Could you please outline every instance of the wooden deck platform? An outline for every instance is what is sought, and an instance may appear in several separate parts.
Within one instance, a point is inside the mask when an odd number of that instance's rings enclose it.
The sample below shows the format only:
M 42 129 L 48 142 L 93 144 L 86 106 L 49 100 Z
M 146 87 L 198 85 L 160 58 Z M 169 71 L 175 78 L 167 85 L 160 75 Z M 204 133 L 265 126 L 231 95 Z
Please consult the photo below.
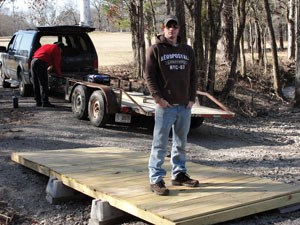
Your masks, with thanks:
M 149 156 L 143 152 L 138 152 L 120 148 L 99 147 L 95 148 L 74 149 L 17 153 L 13 153 L 10 158 L 16 162 L 47 176 L 56 177 L 66 185 L 94 198 L 105 200 L 115 207 L 128 213 L 154 224 L 187 224 L 191 225 L 212 224 L 237 218 L 293 204 L 300 202 L 300 188 L 261 178 L 238 174 L 232 171 L 205 166 L 193 163 L 187 163 L 189 174 L 201 182 L 200 188 L 174 187 L 170 185 L 170 177 L 165 178 L 166 184 L 170 189 L 170 196 L 158 196 L 149 191 L 147 162 Z M 166 159 L 165 166 L 170 171 L 169 159 Z

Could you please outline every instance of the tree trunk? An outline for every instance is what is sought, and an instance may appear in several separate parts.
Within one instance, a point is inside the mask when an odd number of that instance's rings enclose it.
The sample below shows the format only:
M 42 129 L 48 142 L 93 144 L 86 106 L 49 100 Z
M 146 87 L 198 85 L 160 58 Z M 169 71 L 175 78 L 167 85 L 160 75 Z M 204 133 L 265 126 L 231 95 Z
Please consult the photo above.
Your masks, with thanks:
M 239 47 L 240 41 L 244 31 L 245 26 L 246 16 L 245 4 L 246 0 L 240 0 L 238 10 L 240 12 L 239 25 L 237 29 L 236 37 L 235 38 L 233 54 L 233 59 L 231 65 L 230 72 L 228 76 L 228 79 L 222 91 L 221 98 L 225 100 L 228 96 L 230 92 L 233 88 L 237 79 L 237 77 L 238 73 L 236 72 L 237 66 L 238 55 L 239 51 Z
M 273 60 L 273 85 L 274 91 L 277 96 L 282 98 L 283 96 L 280 83 L 279 80 L 280 74 L 279 70 L 278 57 L 276 42 L 275 35 L 273 27 L 271 13 L 270 9 L 269 2 L 268 0 L 264 0 L 264 6 L 266 11 L 268 28 L 269 28 L 269 32 L 271 40 L 271 44 Z
M 280 22 L 278 26 L 279 36 L 279 48 L 282 52 L 284 49 L 284 35 L 283 24 L 281 23 Z
M 215 80 L 216 62 L 217 45 L 220 38 L 221 24 L 221 15 L 220 15 L 222 11 L 224 1 L 222 0 L 219 6 L 214 6 L 210 0 L 208 3 L 208 7 L 209 25 L 211 34 L 210 39 L 210 53 L 208 69 L 207 82 L 207 91 L 212 94 L 214 93 Z
M 251 21 L 250 20 L 249 27 L 249 32 L 250 44 L 251 56 L 252 64 L 256 63 L 255 62 L 254 53 L 254 45 L 253 30 L 253 26 Z
M 222 28 L 222 33 L 223 35 L 221 41 L 222 39 L 222 45 L 224 50 L 223 53 L 224 61 L 228 66 L 231 64 L 233 53 L 234 38 L 233 19 L 233 0 L 224 0 L 224 4 L 222 12 L 222 23 L 223 21 Z
M 175 14 L 174 0 L 165 0 L 166 12 L 167 15 L 171 14 Z
M 299 3 L 300 3 L 298 0 L 297 9 L 297 36 L 297 54 L 296 69 L 295 86 L 295 102 L 294 107 L 296 108 L 300 108 L 300 7 Z
M 259 65 L 263 65 L 264 64 L 262 46 L 262 39 L 261 35 L 262 37 L 260 26 L 258 21 L 256 18 L 255 22 L 256 34 L 256 47 L 258 59 Z
M 178 20 L 180 26 L 179 35 L 181 38 L 181 43 L 187 43 L 186 27 L 185 14 L 185 9 L 183 0 L 175 0 L 175 15 L 177 16 Z
M 90 0 L 81 0 L 80 3 L 80 25 L 83 26 L 87 26 L 91 27 L 93 26 L 91 18 L 90 7 Z
M 295 20 L 295 4 L 294 0 L 289 0 L 288 13 L 287 18 L 288 16 L 288 59 L 290 60 L 294 60 L 295 58 Z
M 242 35 L 240 43 L 240 53 L 241 67 L 240 65 L 241 71 L 241 75 L 242 77 L 246 77 L 246 60 L 245 55 L 244 40 L 244 36 Z
M 197 74 L 199 79 L 198 88 L 203 91 L 206 91 L 206 64 L 204 54 L 203 44 L 202 33 L 202 24 L 201 20 L 202 16 L 202 10 L 201 12 L 202 6 L 202 0 L 197 0 L 199 1 L 195 1 L 194 12 L 194 41 L 193 45 L 195 54 L 196 64 L 196 68 Z
M 130 17 L 130 21 L 132 36 L 132 46 L 134 53 L 134 69 L 135 67 L 134 76 L 136 78 L 142 78 L 143 76 L 144 69 L 145 65 L 145 45 L 144 30 L 144 26 L 143 5 L 143 0 L 130 0 L 129 5 L 128 5 Z

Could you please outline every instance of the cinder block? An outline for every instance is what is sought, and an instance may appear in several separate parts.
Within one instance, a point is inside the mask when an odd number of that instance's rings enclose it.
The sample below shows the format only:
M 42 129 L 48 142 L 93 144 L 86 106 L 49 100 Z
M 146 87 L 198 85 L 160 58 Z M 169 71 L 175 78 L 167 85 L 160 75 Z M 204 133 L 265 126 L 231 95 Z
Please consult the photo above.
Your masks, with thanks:
M 123 217 L 125 214 L 124 212 L 116 208 L 111 206 L 107 201 L 103 201 L 99 199 L 94 199 L 92 202 L 91 213 L 91 217 L 89 221 L 89 225 L 109 224 L 109 221 L 114 221 L 119 218 Z
M 46 200 L 52 204 L 56 204 L 64 200 L 69 199 L 75 197 L 76 191 L 73 189 L 63 184 L 61 180 L 60 182 L 57 178 L 50 177 L 46 188 Z
M 293 212 L 298 211 L 300 210 L 300 204 L 298 203 L 288 206 L 284 207 L 278 209 L 280 213 L 285 214 L 285 213 L 289 213 Z
M 51 195 L 52 197 L 56 198 L 69 197 L 75 195 L 75 190 L 63 184 L 61 180 L 60 182 L 57 178 L 50 177 L 47 185 L 46 192 L 46 193 Z

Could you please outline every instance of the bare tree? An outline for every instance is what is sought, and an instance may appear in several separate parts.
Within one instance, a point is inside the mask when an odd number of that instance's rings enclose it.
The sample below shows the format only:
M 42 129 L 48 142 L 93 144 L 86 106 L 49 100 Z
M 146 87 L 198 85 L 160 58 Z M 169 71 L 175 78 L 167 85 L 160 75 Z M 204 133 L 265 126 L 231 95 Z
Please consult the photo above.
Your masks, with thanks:
M 225 0 L 224 3 L 222 13 L 222 37 L 221 42 L 222 40 L 222 46 L 224 50 L 223 52 L 224 62 L 228 65 L 232 64 L 231 63 L 233 53 L 234 37 L 234 26 L 233 21 L 234 23 L 233 12 L 233 0 Z
M 175 3 L 174 1 L 176 0 L 165 0 L 166 12 L 167 16 L 169 14 L 175 14 Z
M 239 24 L 237 30 L 236 36 L 235 37 L 233 53 L 233 59 L 231 64 L 230 71 L 228 77 L 228 79 L 222 91 L 221 98 L 225 100 L 233 88 L 237 79 L 238 75 L 237 70 L 236 72 L 237 66 L 237 62 L 239 50 L 240 41 L 244 31 L 246 18 L 246 11 L 245 6 L 246 0 L 239 0 L 238 4 L 238 8 L 240 12 Z
M 288 30 L 288 59 L 293 60 L 295 59 L 295 0 L 289 0 L 287 12 Z
M 207 91 L 211 93 L 214 93 L 215 80 L 216 62 L 217 46 L 219 40 L 221 36 L 221 14 L 223 6 L 224 0 L 221 0 L 219 4 L 214 5 L 212 1 L 207 1 L 208 9 L 208 13 L 210 32 L 210 44 L 209 42 L 210 55 L 208 68 L 207 81 Z
M 180 27 L 179 34 L 182 43 L 187 43 L 186 21 L 185 16 L 185 9 L 183 0 L 175 0 L 175 15 L 177 16 Z
M 5 0 L 0 0 L 0 10 L 3 5 L 4 4 Z
M 144 26 L 143 5 L 143 0 L 130 0 L 126 2 L 128 6 L 130 19 L 130 23 L 132 35 L 132 46 L 134 53 L 134 69 L 135 67 L 134 76 L 137 78 L 142 78 L 143 76 L 145 64 L 145 47 L 144 30 Z
M 271 12 L 269 2 L 268 0 L 264 0 L 264 5 L 266 13 L 267 18 L 267 22 L 269 30 L 269 34 L 271 39 L 271 44 L 273 60 L 273 86 L 275 94 L 279 97 L 283 97 L 281 86 L 279 80 L 280 74 L 279 70 L 278 57 L 276 42 L 274 29 L 273 26 Z
M 102 6 L 103 0 L 91 0 L 91 6 L 94 7 L 94 8 L 96 11 L 98 26 L 98 30 L 102 30 L 101 23 L 102 21 L 101 16 L 102 10 Z
M 296 69 L 295 86 L 295 102 L 294 107 L 296 108 L 300 108 L 300 4 L 299 0 L 296 2 L 298 3 L 297 6 L 297 36 L 297 52 Z

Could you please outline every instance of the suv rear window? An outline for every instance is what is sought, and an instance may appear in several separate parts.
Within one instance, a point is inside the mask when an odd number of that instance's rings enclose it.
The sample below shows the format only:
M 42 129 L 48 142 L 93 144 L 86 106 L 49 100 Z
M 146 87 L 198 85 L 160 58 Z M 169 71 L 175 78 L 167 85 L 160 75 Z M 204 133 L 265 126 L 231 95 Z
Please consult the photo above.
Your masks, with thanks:
M 88 35 L 84 33 L 80 33 L 78 34 L 74 33 L 68 34 L 60 34 L 56 35 L 48 34 L 44 34 L 40 33 L 39 42 L 42 45 L 48 44 L 52 44 L 56 42 L 61 42 L 65 45 L 62 49 L 62 72 L 75 72 L 94 71 L 94 62 L 97 57 L 95 51 L 94 47 Z
M 85 40 L 84 36 L 74 35 L 66 35 L 64 36 L 42 36 L 40 39 L 40 44 L 42 45 L 47 44 L 51 44 L 55 42 L 62 42 L 64 45 L 63 53 L 64 55 L 77 54 L 85 52 L 91 52 L 91 47 L 89 44 L 90 42 Z

